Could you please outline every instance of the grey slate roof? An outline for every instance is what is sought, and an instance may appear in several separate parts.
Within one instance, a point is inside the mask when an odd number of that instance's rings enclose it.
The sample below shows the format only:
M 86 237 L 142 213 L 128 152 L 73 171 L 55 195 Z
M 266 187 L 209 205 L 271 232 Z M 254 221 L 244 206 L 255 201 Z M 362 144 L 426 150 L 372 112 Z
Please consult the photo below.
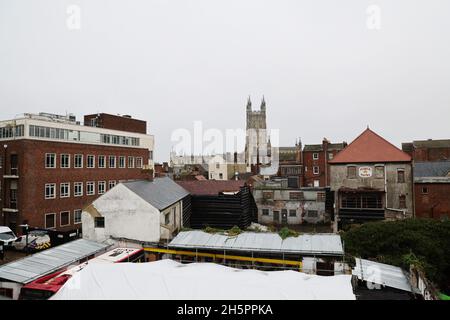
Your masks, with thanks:
M 138 195 L 143 199 L 159 210 L 162 210 L 168 207 L 187 196 L 189 192 L 168 177 L 159 177 L 161 178 L 156 178 L 152 181 L 142 180 L 136 181 L 124 182 L 123 185 Z
M 434 162 L 415 162 L 414 171 L 414 177 L 416 178 L 431 177 L 443 177 L 447 176 L 450 171 L 450 161 L 438 161 Z
M 25 284 L 35 280 L 43 276 L 50 274 L 70 265 L 82 259 L 107 249 L 106 248 L 110 245 L 82 239 L 78 239 L 34 254 L 7 264 L 0 266 L 0 279 L 4 279 L 15 282 Z
M 235 236 L 229 236 L 221 234 L 212 234 L 201 231 L 182 231 L 168 245 L 169 248 L 188 248 L 237 251 L 246 251 L 294 254 L 325 255 L 331 255 L 340 256 L 344 254 L 343 248 L 340 235 L 334 234 L 303 234 L 297 237 L 289 237 L 283 240 L 277 233 L 265 233 L 245 232 Z

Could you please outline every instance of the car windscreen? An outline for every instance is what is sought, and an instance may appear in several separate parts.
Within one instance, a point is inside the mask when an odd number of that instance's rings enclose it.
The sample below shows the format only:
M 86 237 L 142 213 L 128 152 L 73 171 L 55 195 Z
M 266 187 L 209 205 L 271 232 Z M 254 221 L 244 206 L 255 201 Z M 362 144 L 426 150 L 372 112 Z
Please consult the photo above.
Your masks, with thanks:
M 7 240 L 14 239 L 15 237 L 13 233 L 11 232 L 7 232 L 3 233 L 0 233 L 0 240 Z

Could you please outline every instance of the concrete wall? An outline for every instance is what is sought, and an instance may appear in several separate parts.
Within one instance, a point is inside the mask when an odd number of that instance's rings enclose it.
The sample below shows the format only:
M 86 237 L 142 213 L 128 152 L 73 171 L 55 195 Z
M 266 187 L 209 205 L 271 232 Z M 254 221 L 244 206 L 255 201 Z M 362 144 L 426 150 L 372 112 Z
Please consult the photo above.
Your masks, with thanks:
M 160 214 L 161 227 L 160 228 L 160 239 L 164 240 L 168 240 L 173 238 L 173 234 L 179 231 L 183 227 L 182 216 L 182 200 L 163 210 Z M 168 225 L 165 224 L 165 219 L 166 215 L 169 215 L 169 220 L 170 220 Z
M 273 211 L 280 211 L 280 224 L 282 220 L 281 215 L 283 209 L 286 209 L 288 214 L 287 219 L 287 224 L 300 224 L 304 222 L 313 223 L 318 223 L 326 220 L 325 207 L 325 202 L 317 201 L 317 192 L 326 192 L 323 190 L 312 190 L 290 189 L 254 189 L 253 194 L 258 210 L 258 222 L 264 224 L 270 224 L 274 223 L 274 216 Z M 303 200 L 290 200 L 290 192 L 303 192 Z M 273 198 L 269 200 L 263 198 L 263 192 L 273 192 Z M 296 216 L 294 217 L 289 216 L 289 210 L 296 210 Z M 308 214 L 309 211 L 317 211 L 317 216 L 313 216 Z M 269 209 L 269 215 L 263 215 L 263 209 Z
M 161 234 L 160 221 L 161 218 L 159 210 L 155 208 L 124 186 L 120 184 L 115 187 L 99 198 L 83 211 L 82 218 L 83 238 L 100 242 L 104 241 L 110 237 L 125 238 L 149 242 L 159 242 Z M 94 228 L 94 217 L 96 214 L 105 217 L 105 228 Z
M 384 207 L 400 211 L 399 198 L 400 195 L 406 195 L 406 217 L 413 217 L 413 185 L 412 168 L 410 163 L 392 163 L 380 164 L 372 163 L 370 164 L 333 164 L 330 169 L 331 177 L 330 183 L 332 191 L 337 191 L 341 188 L 349 188 L 353 189 L 364 188 L 370 188 L 379 191 L 385 191 Z M 368 167 L 372 168 L 372 176 L 363 178 L 359 176 L 358 172 L 360 167 Z M 356 166 L 356 178 L 347 178 L 347 166 Z M 398 183 L 397 178 L 397 171 L 402 168 L 405 173 L 405 183 Z M 375 166 L 384 166 L 384 177 L 376 177 Z M 336 208 L 339 208 L 339 197 L 335 196 Z M 386 209 L 386 212 L 391 211 Z
M 7 281 L 3 281 L 1 282 L 0 283 L 0 288 L 12 289 L 13 290 L 13 294 L 12 299 L 14 300 L 18 300 L 20 293 L 20 291 L 23 285 L 19 283 L 11 282 Z

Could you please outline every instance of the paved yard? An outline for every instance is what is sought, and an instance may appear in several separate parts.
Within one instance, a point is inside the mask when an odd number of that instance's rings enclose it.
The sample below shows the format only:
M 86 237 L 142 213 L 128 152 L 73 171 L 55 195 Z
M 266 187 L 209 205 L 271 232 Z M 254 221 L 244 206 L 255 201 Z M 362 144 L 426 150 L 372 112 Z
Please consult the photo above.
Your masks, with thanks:
M 4 258 L 2 261 L 0 258 L 0 265 L 8 263 L 16 260 L 26 256 L 26 253 L 21 252 L 12 250 L 8 250 L 4 252 Z

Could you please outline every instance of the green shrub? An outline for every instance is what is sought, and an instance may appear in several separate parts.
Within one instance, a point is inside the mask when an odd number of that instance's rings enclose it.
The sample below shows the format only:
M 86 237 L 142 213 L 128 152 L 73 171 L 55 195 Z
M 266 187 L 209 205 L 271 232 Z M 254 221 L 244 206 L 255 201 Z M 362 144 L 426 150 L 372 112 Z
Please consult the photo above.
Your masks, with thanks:
M 450 278 L 450 222 L 427 219 L 406 219 L 406 220 L 387 222 L 374 222 L 352 227 L 347 231 L 342 234 L 346 252 L 357 257 L 370 258 L 380 262 L 394 265 L 409 270 L 410 264 L 415 264 L 424 271 L 428 279 L 434 282 L 444 290 L 448 290 Z
M 299 235 L 299 233 L 286 227 L 283 227 L 278 233 L 283 240 L 289 237 L 295 237 Z

